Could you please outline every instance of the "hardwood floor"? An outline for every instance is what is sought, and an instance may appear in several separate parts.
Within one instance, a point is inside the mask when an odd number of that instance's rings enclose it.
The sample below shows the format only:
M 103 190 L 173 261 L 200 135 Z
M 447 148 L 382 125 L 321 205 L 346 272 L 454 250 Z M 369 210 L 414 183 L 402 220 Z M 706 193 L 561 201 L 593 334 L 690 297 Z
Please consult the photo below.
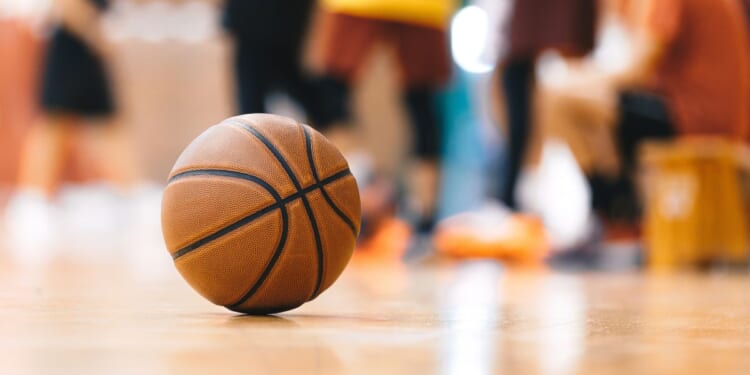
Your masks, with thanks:
M 170 267 L 145 274 L 137 263 L 61 262 L 50 265 L 15 265 L 2 260 L 0 270 L 0 372 L 4 373 L 192 373 L 221 372 L 315 374 L 348 373 L 395 374 L 437 373 L 455 374 L 516 372 L 526 374 L 617 373 L 746 373 L 750 368 L 750 278 L 744 275 L 563 274 L 550 271 L 513 271 L 491 261 L 419 266 L 353 264 L 331 290 L 299 309 L 273 317 L 242 317 L 208 303 L 191 290 Z

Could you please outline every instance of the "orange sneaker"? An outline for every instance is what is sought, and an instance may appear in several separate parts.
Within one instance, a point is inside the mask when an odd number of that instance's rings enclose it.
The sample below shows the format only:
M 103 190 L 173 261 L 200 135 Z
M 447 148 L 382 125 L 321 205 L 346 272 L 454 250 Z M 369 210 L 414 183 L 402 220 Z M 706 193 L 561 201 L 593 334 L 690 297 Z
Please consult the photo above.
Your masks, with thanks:
M 495 258 L 518 263 L 542 263 L 550 251 L 550 245 L 542 222 L 534 217 L 518 214 L 514 214 L 500 207 L 488 207 L 477 211 L 460 214 L 446 219 L 440 222 L 437 227 L 434 238 L 434 245 L 437 252 L 444 255 L 460 258 Z
M 372 234 L 358 245 L 353 258 L 353 262 L 400 262 L 402 259 L 409 245 L 412 234 L 412 230 L 408 223 L 395 217 L 382 220 Z

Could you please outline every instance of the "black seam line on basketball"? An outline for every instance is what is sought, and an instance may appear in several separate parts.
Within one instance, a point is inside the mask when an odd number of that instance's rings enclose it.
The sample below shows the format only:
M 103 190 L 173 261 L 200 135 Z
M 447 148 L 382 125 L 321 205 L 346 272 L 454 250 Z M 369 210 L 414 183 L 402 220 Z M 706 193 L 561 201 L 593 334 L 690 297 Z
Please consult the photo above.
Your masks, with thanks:
M 261 133 L 253 127 L 241 121 L 235 120 L 230 123 L 240 126 L 243 129 L 250 133 L 264 144 L 266 147 L 273 155 L 281 165 L 297 190 L 303 190 L 296 176 L 290 166 L 277 148 Z
M 193 176 L 203 176 L 207 175 L 237 178 L 253 182 L 259 185 L 272 195 L 275 203 L 239 220 L 180 249 L 172 254 L 173 261 L 227 234 L 279 208 L 285 210 L 284 201 L 271 185 L 259 177 L 232 171 L 222 170 L 193 170 L 181 173 L 172 177 L 170 182 L 183 178 Z
M 280 209 L 282 220 L 282 232 L 277 246 L 271 258 L 260 276 L 245 294 L 236 302 L 229 306 L 235 308 L 241 305 L 254 295 L 265 281 L 277 262 L 286 243 L 288 235 L 288 231 L 289 219 L 286 205 L 278 192 L 269 184 L 259 177 L 232 171 L 220 170 L 195 170 L 181 173 L 173 177 L 170 181 L 188 176 L 205 175 L 225 176 L 247 180 L 258 184 L 273 196 L 276 203 L 224 228 L 205 238 L 194 243 L 192 249 L 181 249 L 182 254 L 178 255 L 175 259 L 179 257 L 244 225 L 276 209 Z
M 322 285 L 324 270 L 324 262 L 325 262 L 323 249 L 319 231 L 315 222 L 314 213 L 310 212 L 310 219 L 315 231 L 316 242 L 320 240 L 320 245 L 316 247 L 317 252 L 318 268 L 316 286 L 309 299 L 315 298 L 318 294 Z M 316 168 L 312 158 L 312 143 L 308 133 L 304 126 L 298 123 L 298 125 L 301 129 L 303 133 L 303 141 L 305 142 L 307 151 L 308 159 L 313 176 L 316 184 L 320 184 Z M 320 187 L 321 194 L 324 195 L 324 188 Z
M 190 170 L 179 173 L 169 179 L 168 184 L 187 177 L 200 176 L 218 176 L 234 178 L 252 181 L 256 183 L 255 179 L 265 182 L 265 181 L 255 176 L 229 170 L 219 169 L 198 169 L 196 170 Z M 349 168 L 345 168 L 318 182 L 304 188 L 301 190 L 312 192 L 317 185 L 328 185 L 352 174 Z M 271 188 L 269 184 L 267 188 Z
M 235 310 L 238 308 L 253 296 L 257 292 L 267 279 L 281 255 L 286 243 L 288 235 L 289 218 L 286 205 L 279 202 L 279 207 L 282 217 L 282 233 L 278 244 L 271 259 L 266 266 L 260 276 L 249 290 L 237 301 L 228 306 L 231 309 Z
M 195 170 L 189 170 L 181 172 L 173 176 L 168 180 L 167 185 L 171 184 L 173 182 L 187 177 L 211 175 L 241 179 L 256 182 L 261 181 L 269 186 L 263 186 L 266 190 L 272 186 L 256 176 L 246 174 L 241 172 L 236 172 L 231 170 L 217 169 L 197 169 Z M 314 190 L 312 188 L 319 184 L 326 185 L 333 183 L 340 179 L 351 175 L 351 172 L 349 168 L 345 168 L 322 180 L 301 190 Z
M 350 229 L 355 237 L 357 236 L 357 230 L 355 225 L 351 219 L 335 204 L 330 196 L 322 186 L 321 193 L 326 202 Z M 314 179 L 315 179 L 316 183 L 320 183 L 319 177 L 317 171 L 314 160 L 312 149 L 312 140 L 310 135 L 308 129 L 303 126 L 303 130 L 305 135 L 307 146 L 307 154 L 309 163 L 312 170 Z
M 169 183 L 184 178 L 198 176 L 217 176 L 235 178 L 256 182 L 271 194 L 276 202 L 219 230 L 184 247 L 172 254 L 173 261 L 175 260 L 253 221 L 269 213 L 283 205 L 286 205 L 317 189 L 322 189 L 325 185 L 330 184 L 338 180 L 351 175 L 350 169 L 342 170 L 320 182 L 304 188 L 301 192 L 297 192 L 283 198 L 273 190 L 271 186 L 261 179 L 257 177 L 238 172 L 224 170 L 202 169 L 200 170 L 193 170 L 180 173 L 170 178 Z
M 233 121 L 232 123 L 236 124 L 253 135 L 263 143 L 278 161 L 286 172 L 288 176 L 299 192 L 301 192 L 302 188 L 293 171 L 283 156 L 273 143 L 269 140 L 259 131 L 253 127 L 241 121 Z M 316 250 L 318 254 L 323 254 L 322 242 L 318 226 L 311 206 L 305 194 L 302 194 L 301 199 L 312 228 L 316 245 Z M 314 290 L 312 295 L 315 296 L 320 288 L 322 281 L 322 274 L 319 272 Z

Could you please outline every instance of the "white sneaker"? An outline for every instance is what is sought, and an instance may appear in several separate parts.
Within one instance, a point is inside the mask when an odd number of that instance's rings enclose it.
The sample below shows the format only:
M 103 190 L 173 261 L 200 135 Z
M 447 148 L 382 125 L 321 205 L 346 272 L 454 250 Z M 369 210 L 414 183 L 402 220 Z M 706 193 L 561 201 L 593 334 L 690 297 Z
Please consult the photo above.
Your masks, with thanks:
M 155 184 L 145 184 L 134 189 L 127 199 L 128 206 L 129 223 L 127 227 L 128 241 L 124 252 L 132 269 L 131 271 L 134 277 L 148 280 L 161 279 L 166 275 L 171 276 L 174 271 L 170 257 L 165 247 L 161 229 L 161 204 L 163 187 Z
M 48 263 L 53 259 L 57 252 L 59 233 L 59 212 L 58 207 L 40 192 L 30 189 L 19 191 L 10 199 L 5 212 L 4 223 L 7 234 L 6 239 L 10 255 L 16 262 L 35 264 Z
M 62 221 L 62 235 L 66 244 L 65 255 L 72 260 L 88 262 L 93 261 L 108 261 L 118 254 L 118 239 L 121 234 L 121 227 L 125 220 L 119 209 L 121 198 L 114 188 L 106 184 L 93 183 L 82 185 L 68 185 L 61 190 L 59 199 Z

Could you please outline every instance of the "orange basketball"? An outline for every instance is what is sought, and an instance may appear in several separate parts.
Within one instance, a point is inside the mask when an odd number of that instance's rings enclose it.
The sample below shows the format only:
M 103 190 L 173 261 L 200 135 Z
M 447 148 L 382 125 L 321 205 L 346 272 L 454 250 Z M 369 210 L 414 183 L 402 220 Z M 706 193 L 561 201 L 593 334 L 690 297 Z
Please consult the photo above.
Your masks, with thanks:
M 196 291 L 212 302 L 238 312 L 253 314 L 266 314 L 289 310 L 315 298 L 338 278 L 351 257 L 360 225 L 360 201 L 356 183 L 343 156 L 324 136 L 309 127 L 284 117 L 262 114 L 254 114 L 230 118 L 208 129 L 190 144 L 177 161 L 169 177 L 162 204 L 162 226 L 165 242 L 179 272 Z

